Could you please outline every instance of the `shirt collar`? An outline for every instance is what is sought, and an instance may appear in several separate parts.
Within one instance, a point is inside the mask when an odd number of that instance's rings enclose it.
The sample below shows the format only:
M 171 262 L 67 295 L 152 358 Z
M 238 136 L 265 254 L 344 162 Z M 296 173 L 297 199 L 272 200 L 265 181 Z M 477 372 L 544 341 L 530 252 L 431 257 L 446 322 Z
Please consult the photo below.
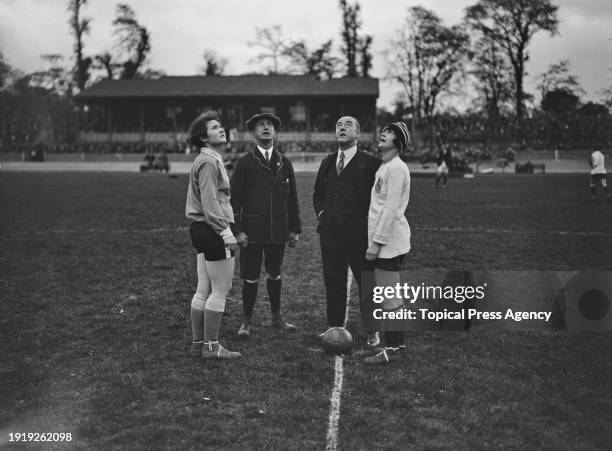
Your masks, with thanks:
M 201 148 L 201 152 L 206 154 L 216 159 L 220 162 L 223 163 L 223 160 L 220 154 L 214 150 L 206 147 L 202 147 L 204 148 Z
M 258 146 L 260 145 L 256 145 L 257 148 L 261 154 L 264 158 L 265 160 L 265 152 L 269 152 L 269 157 L 271 158 L 274 147 L 273 146 L 268 149 L 263 149 L 265 148 Z
M 345 159 L 350 159 L 355 155 L 357 150 L 357 146 L 355 145 L 348 149 L 343 151 Z M 340 157 L 340 153 L 342 150 L 339 149 L 338 152 L 338 158 Z

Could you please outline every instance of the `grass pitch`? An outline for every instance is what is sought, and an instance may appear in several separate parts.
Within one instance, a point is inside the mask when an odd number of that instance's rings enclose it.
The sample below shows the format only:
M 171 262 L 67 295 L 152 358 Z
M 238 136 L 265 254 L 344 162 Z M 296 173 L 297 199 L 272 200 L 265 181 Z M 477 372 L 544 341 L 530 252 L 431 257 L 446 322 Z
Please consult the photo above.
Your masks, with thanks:
M 314 335 L 325 327 L 325 306 L 318 241 L 311 201 L 314 174 L 298 174 L 304 233 L 296 251 L 288 248 L 284 266 L 283 309 L 288 319 L 301 327 L 297 334 L 286 335 L 267 328 L 268 308 L 261 285 L 256 308 L 256 327 L 251 341 L 239 342 L 235 335 L 241 321 L 240 284 L 237 277 L 221 339 L 246 357 L 240 362 L 205 362 L 187 357 L 190 340 L 189 307 L 196 281 L 195 259 L 184 216 L 187 176 L 172 179 L 158 174 L 63 173 L 1 173 L 0 178 L 0 445 L 7 445 L 9 432 L 71 432 L 73 442 L 53 445 L 63 449 L 324 449 L 334 362 L 320 351 Z M 527 332 L 479 331 L 412 333 L 407 339 L 408 350 L 402 363 L 384 368 L 365 368 L 359 355 L 345 358 L 339 441 L 340 449 L 411 449 L 499 448 L 608 449 L 612 439 L 608 423 L 612 409 L 611 333 Z M 413 232 L 413 247 L 406 269 L 612 270 L 612 205 L 603 201 L 589 202 L 587 176 L 567 175 L 528 176 L 498 175 L 466 180 L 451 179 L 447 189 L 433 190 L 431 179 L 414 178 L 408 216 Z M 361 340 L 355 302 L 350 327 L 357 341 Z M 18 444 L 37 450 L 42 443 Z

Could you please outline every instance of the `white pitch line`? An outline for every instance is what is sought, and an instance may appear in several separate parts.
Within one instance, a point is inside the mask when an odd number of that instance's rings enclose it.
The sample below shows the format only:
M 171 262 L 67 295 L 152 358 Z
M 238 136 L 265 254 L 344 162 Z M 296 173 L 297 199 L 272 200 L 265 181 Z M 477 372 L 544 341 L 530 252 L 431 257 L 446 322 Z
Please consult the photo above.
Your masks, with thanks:
M 528 234 L 539 235 L 582 236 L 588 237 L 593 236 L 612 236 L 611 232 L 587 231 L 538 230 L 503 229 L 487 228 L 482 229 L 474 228 L 423 227 L 421 228 L 413 228 L 413 231 L 431 232 L 464 233 L 487 233 L 513 235 Z M 189 227 L 161 227 L 163 228 L 141 229 L 97 229 L 93 228 L 87 229 L 60 229 L 28 232 L 24 231 L 3 234 L 7 237 L 14 236 L 31 236 L 57 234 L 71 235 L 72 234 L 116 234 L 139 233 L 167 233 L 178 232 L 182 233 L 189 230 Z
M 337 451 L 340 413 L 340 406 L 343 381 L 343 356 L 335 355 L 335 366 L 334 385 L 330 401 L 330 410 L 329 417 L 325 451 Z M 344 326 L 346 326 L 350 305 L 350 294 L 352 282 L 352 273 L 349 268 L 347 276 L 347 302 L 344 321 Z
M 539 235 L 546 234 L 567 236 L 565 235 L 586 236 L 603 236 L 612 235 L 612 233 L 593 231 L 584 231 L 586 232 L 576 231 L 548 230 L 531 230 L 509 229 L 504 229 L 486 228 L 484 229 L 470 228 L 424 227 L 415 229 L 415 230 L 429 232 L 451 232 L 464 233 L 492 233 L 515 234 L 535 234 Z

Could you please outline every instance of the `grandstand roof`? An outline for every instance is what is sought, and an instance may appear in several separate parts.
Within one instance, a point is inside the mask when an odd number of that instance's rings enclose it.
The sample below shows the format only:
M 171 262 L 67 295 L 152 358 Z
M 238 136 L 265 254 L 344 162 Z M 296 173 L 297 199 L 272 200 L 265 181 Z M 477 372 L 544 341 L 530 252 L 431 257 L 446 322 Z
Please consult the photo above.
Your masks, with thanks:
M 372 78 L 341 78 L 325 80 L 319 80 L 316 76 L 308 75 L 240 75 L 238 76 L 166 76 L 156 79 L 103 80 L 78 94 L 77 99 L 83 101 L 101 99 L 132 98 L 199 97 L 257 96 L 379 96 L 378 79 Z

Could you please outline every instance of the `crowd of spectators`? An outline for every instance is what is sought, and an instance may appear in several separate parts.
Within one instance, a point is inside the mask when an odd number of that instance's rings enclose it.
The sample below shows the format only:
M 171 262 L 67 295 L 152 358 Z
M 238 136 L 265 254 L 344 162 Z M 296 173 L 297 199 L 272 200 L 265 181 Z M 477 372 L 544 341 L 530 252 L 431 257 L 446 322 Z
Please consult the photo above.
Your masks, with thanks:
M 111 142 L 84 142 L 79 144 L 71 143 L 38 142 L 34 143 L 30 142 L 14 144 L 3 146 L 0 140 L 0 152 L 14 152 L 19 153 L 36 147 L 47 153 L 86 153 L 99 154 L 130 153 L 156 153 L 162 151 L 169 154 L 184 153 L 193 153 L 196 149 L 190 149 L 185 142 L 158 142 L 154 143 L 128 142 L 115 143 Z M 309 143 L 300 141 L 279 141 L 276 146 L 279 151 L 285 153 L 322 153 L 334 151 L 338 145 L 334 142 L 313 142 Z M 252 148 L 253 142 L 228 143 L 227 150 L 239 153 L 244 153 Z M 362 150 L 375 151 L 375 143 L 359 143 Z

